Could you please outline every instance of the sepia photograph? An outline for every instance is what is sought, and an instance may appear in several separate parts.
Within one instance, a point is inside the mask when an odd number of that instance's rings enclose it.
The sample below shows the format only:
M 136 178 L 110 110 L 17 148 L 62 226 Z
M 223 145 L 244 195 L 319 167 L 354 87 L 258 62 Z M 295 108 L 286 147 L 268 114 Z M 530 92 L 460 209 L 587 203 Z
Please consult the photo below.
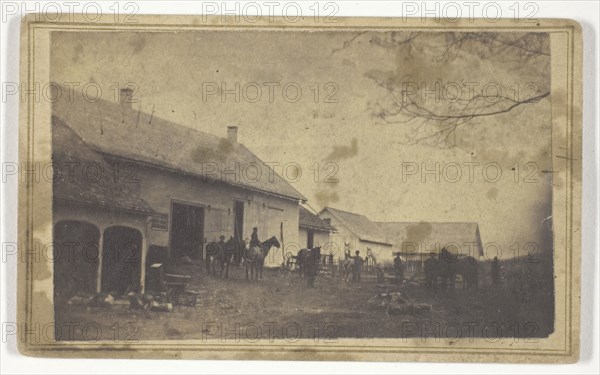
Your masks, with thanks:
M 474 337 L 546 337 L 553 332 L 554 315 L 551 186 L 550 40 L 548 33 L 382 32 L 331 32 L 307 33 L 202 31 L 182 33 L 56 32 L 51 35 L 52 129 L 52 158 L 58 178 L 53 181 L 54 297 L 56 322 L 88 320 L 110 326 L 116 321 L 136 321 L 137 339 L 219 338 L 239 325 L 241 333 L 269 339 L 270 328 L 305 338 L 369 337 L 452 336 L 470 328 Z M 88 82 L 80 87 L 63 85 L 71 82 Z M 106 307 L 122 307 L 107 314 Z
M 21 234 L 38 245 L 20 271 L 22 319 L 40 330 L 40 342 L 23 342 L 25 352 L 43 356 L 126 357 L 290 359 L 571 362 L 578 359 L 579 288 L 581 153 L 581 46 L 579 25 L 567 20 L 547 20 L 524 27 L 502 22 L 491 27 L 482 19 L 471 25 L 346 19 L 327 27 L 288 23 L 224 24 L 219 17 L 149 17 L 135 25 L 28 22 L 23 28 L 23 74 L 38 87 L 39 99 L 22 107 L 22 157 L 36 164 L 38 182 L 22 181 Z

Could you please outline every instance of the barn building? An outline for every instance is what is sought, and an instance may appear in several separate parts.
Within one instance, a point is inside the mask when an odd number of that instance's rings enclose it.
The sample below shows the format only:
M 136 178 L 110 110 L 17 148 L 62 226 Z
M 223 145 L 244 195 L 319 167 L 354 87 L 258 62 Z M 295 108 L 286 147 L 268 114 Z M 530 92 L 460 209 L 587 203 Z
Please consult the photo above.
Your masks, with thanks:
M 163 262 L 180 258 L 201 259 L 205 257 L 205 245 L 222 235 L 226 237 L 249 238 L 253 227 L 257 227 L 261 241 L 275 236 L 283 243 L 298 243 L 299 204 L 307 199 L 237 140 L 237 127 L 227 127 L 227 137 L 219 137 L 174 123 L 130 107 L 131 90 L 122 90 L 120 100 L 115 102 L 100 100 L 92 101 L 80 96 L 70 96 L 64 89 L 60 99 L 54 101 L 52 110 L 53 154 L 55 175 L 62 177 L 54 179 L 54 237 L 59 251 L 66 244 L 76 242 L 80 248 L 96 249 L 96 257 L 89 251 L 87 256 L 76 261 L 56 261 L 54 277 L 67 277 L 69 280 L 56 280 L 57 289 L 66 284 L 74 286 L 71 294 L 81 291 L 123 292 L 133 289 L 144 289 L 146 268 L 150 263 Z M 266 264 L 282 264 L 284 250 L 272 249 Z M 78 263 L 87 264 L 84 272 Z
M 319 212 L 319 217 L 334 227 L 335 231 L 331 235 L 331 242 L 336 248 L 335 254 L 339 254 L 338 257 L 344 259 L 344 251 L 350 251 L 352 256 L 358 250 L 361 256 L 370 258 L 369 261 L 379 263 L 391 262 L 393 258 L 393 246 L 387 239 L 385 234 L 381 228 L 369 220 L 366 216 L 336 209 L 329 207 L 325 207 Z
M 386 233 L 388 239 L 394 246 L 394 252 L 400 252 L 405 264 L 406 273 L 410 275 L 421 272 L 424 262 L 431 252 L 438 254 L 445 247 L 451 253 L 459 257 L 471 256 L 477 259 L 483 255 L 483 248 L 478 224 L 471 222 L 379 222 L 375 223 Z
M 299 213 L 299 247 L 311 249 L 315 247 L 328 247 L 330 240 L 330 234 L 336 229 L 330 224 L 317 215 L 309 211 L 306 207 L 300 206 Z

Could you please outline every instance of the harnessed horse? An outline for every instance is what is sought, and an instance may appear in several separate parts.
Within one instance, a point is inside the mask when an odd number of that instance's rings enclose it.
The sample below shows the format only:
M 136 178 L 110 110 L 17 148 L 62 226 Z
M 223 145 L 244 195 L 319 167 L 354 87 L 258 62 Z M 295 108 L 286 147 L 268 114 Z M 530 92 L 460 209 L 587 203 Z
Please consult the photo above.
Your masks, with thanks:
M 297 264 L 300 276 L 305 278 L 307 274 L 307 267 L 312 267 L 312 266 L 316 267 L 320 260 L 321 256 L 321 246 L 310 249 L 305 248 L 300 250 L 299 251 L 296 257 Z M 309 262 L 314 264 L 308 264 Z
M 295 256 L 296 262 L 298 269 L 300 277 L 306 277 L 306 268 L 308 259 L 310 256 L 310 260 L 315 259 L 314 261 L 319 262 L 321 255 L 321 246 L 310 249 L 304 248 L 299 250 L 297 256 Z

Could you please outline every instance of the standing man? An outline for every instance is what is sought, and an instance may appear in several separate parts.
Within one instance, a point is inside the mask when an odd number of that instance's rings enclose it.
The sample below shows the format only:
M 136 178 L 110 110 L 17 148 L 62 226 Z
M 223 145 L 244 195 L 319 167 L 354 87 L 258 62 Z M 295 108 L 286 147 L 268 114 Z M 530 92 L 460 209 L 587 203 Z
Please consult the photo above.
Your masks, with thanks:
M 354 258 L 353 277 L 353 282 L 360 283 L 361 281 L 361 275 L 364 262 L 364 260 L 360 255 L 360 251 L 356 250 Z
M 434 285 L 434 277 L 435 269 L 436 265 L 435 252 L 431 252 L 429 257 L 424 263 L 425 282 L 428 290 L 432 289 Z
M 307 249 L 304 255 L 303 264 L 304 262 L 304 270 L 307 281 L 307 287 L 314 288 L 314 284 L 317 273 L 317 259 L 315 255 L 315 250 Z
M 228 255 L 226 249 L 225 236 L 221 235 L 217 244 L 217 255 L 216 253 L 217 262 L 219 262 L 220 268 L 219 273 L 219 277 L 223 277 L 223 273 L 226 267 L 227 268 L 226 273 L 226 279 L 228 275 L 228 271 L 229 261 L 227 258 Z M 213 265 L 213 272 L 215 271 Z M 213 262 L 214 264 L 214 259 Z M 216 276 L 216 271 L 215 274 Z
M 261 243 L 258 237 L 258 228 L 254 226 L 250 241 L 250 246 L 261 246 Z
M 400 252 L 396 253 L 396 257 L 394 259 L 394 269 L 395 273 L 396 283 L 401 284 L 403 281 L 403 274 L 402 261 L 400 256 Z
M 500 267 L 498 258 L 496 255 L 493 260 L 491 264 L 491 271 L 492 285 L 497 288 L 500 284 Z

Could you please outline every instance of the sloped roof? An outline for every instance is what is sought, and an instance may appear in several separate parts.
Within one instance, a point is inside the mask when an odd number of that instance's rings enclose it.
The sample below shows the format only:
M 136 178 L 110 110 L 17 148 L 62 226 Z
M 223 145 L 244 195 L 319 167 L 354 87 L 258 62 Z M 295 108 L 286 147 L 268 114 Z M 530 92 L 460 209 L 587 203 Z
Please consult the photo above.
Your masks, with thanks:
M 242 144 L 232 144 L 226 139 L 168 121 L 147 113 L 141 112 L 127 105 L 100 99 L 94 102 L 87 100 L 81 95 L 73 95 L 61 86 L 62 92 L 61 97 L 52 104 L 53 114 L 61 118 L 89 145 L 96 151 L 131 160 L 220 181 L 297 200 L 307 200 L 304 196 L 277 174 Z M 241 169 L 239 173 L 225 173 L 237 166 Z M 247 168 L 247 174 L 242 173 L 243 168 Z
M 323 231 L 332 231 L 336 229 L 331 225 L 322 219 L 305 208 L 299 205 L 299 227 L 301 227 Z
M 361 240 L 371 242 L 390 245 L 393 244 L 388 241 L 385 234 L 379 226 L 369 220 L 366 216 L 349 212 L 336 209 L 330 207 L 326 207 L 321 211 L 320 215 L 325 211 L 330 212 L 335 217 L 354 234 Z
M 418 252 L 423 253 L 438 252 L 445 246 L 451 253 L 474 256 L 483 255 L 483 249 L 478 224 L 473 222 L 378 222 L 377 225 L 381 227 L 386 234 L 389 241 L 393 243 L 395 248 L 402 253 L 411 253 Z
M 108 207 L 117 208 L 145 213 L 150 213 L 154 210 L 143 200 L 136 196 L 123 180 L 113 177 L 114 173 L 102 156 L 94 151 L 71 129 L 60 119 L 52 116 L 52 145 L 53 149 L 52 158 L 55 171 L 53 182 L 54 198 Z

